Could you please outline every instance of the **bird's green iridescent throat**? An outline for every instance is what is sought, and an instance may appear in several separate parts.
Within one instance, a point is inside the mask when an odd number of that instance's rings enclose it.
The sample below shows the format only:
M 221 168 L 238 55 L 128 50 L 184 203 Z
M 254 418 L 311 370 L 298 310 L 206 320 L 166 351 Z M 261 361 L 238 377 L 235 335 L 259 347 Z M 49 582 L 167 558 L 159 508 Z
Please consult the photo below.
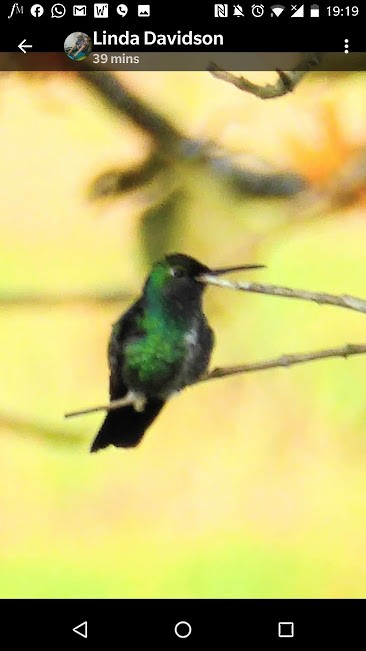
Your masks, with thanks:
M 183 360 L 186 352 L 185 334 L 189 328 L 189 315 L 175 315 L 163 301 L 163 290 L 166 282 L 169 282 L 169 270 L 163 267 L 157 267 L 149 279 L 146 289 L 146 304 L 143 314 L 137 318 L 137 325 L 146 335 L 127 344 L 125 350 L 125 356 L 127 369 L 138 377 L 140 384 L 154 384 L 169 378 L 175 365 Z

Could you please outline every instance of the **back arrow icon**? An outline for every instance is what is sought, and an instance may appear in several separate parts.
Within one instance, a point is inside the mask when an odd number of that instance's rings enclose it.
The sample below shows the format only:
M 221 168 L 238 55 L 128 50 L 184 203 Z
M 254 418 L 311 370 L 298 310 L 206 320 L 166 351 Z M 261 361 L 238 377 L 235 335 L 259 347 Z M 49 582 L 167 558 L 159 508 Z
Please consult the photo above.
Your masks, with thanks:
M 85 638 L 87 638 L 87 621 L 85 621 L 74 628 L 73 627 L 73 632 L 74 632 L 81 636 Z
M 22 39 L 24 40 L 18 45 L 18 47 L 23 53 L 27 53 L 27 50 L 24 48 L 32 48 L 32 45 L 30 44 L 26 44 L 26 39 Z

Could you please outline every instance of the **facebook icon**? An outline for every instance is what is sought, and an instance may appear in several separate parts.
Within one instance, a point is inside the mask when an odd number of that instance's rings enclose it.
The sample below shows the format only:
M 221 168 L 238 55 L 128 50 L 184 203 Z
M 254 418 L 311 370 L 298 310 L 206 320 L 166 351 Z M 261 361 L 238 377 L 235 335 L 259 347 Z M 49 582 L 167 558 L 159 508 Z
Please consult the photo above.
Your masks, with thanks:
M 44 9 L 42 5 L 38 4 L 33 4 L 30 10 L 31 14 L 35 17 L 39 17 L 43 15 L 44 11 Z

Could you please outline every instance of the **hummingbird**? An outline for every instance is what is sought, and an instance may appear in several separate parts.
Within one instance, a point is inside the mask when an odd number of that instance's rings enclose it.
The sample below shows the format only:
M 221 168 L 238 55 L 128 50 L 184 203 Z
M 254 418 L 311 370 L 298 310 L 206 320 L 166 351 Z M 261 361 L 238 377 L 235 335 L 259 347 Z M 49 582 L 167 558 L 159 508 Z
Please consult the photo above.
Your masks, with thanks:
M 265 265 L 249 265 L 212 269 L 187 255 L 177 253 L 168 255 L 154 265 L 144 285 L 141 296 L 113 325 L 108 347 L 108 358 L 110 373 L 109 389 L 111 401 L 125 397 L 131 399 L 131 404 L 108 412 L 91 448 L 91 453 L 111 445 L 116 447 L 129 448 L 138 445 L 147 429 L 156 418 L 169 398 L 187 386 L 197 381 L 207 371 L 214 343 L 214 334 L 203 312 L 202 305 L 203 292 L 209 282 L 209 278 L 235 271 L 261 268 Z

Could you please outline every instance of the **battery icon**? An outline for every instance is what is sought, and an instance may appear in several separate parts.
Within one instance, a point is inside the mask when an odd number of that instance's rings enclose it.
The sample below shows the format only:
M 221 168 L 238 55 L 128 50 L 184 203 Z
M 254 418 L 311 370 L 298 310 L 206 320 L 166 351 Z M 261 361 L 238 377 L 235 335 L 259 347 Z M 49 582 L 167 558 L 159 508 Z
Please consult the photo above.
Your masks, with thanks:
M 319 17 L 319 5 L 317 4 L 312 4 L 310 10 L 310 17 Z

